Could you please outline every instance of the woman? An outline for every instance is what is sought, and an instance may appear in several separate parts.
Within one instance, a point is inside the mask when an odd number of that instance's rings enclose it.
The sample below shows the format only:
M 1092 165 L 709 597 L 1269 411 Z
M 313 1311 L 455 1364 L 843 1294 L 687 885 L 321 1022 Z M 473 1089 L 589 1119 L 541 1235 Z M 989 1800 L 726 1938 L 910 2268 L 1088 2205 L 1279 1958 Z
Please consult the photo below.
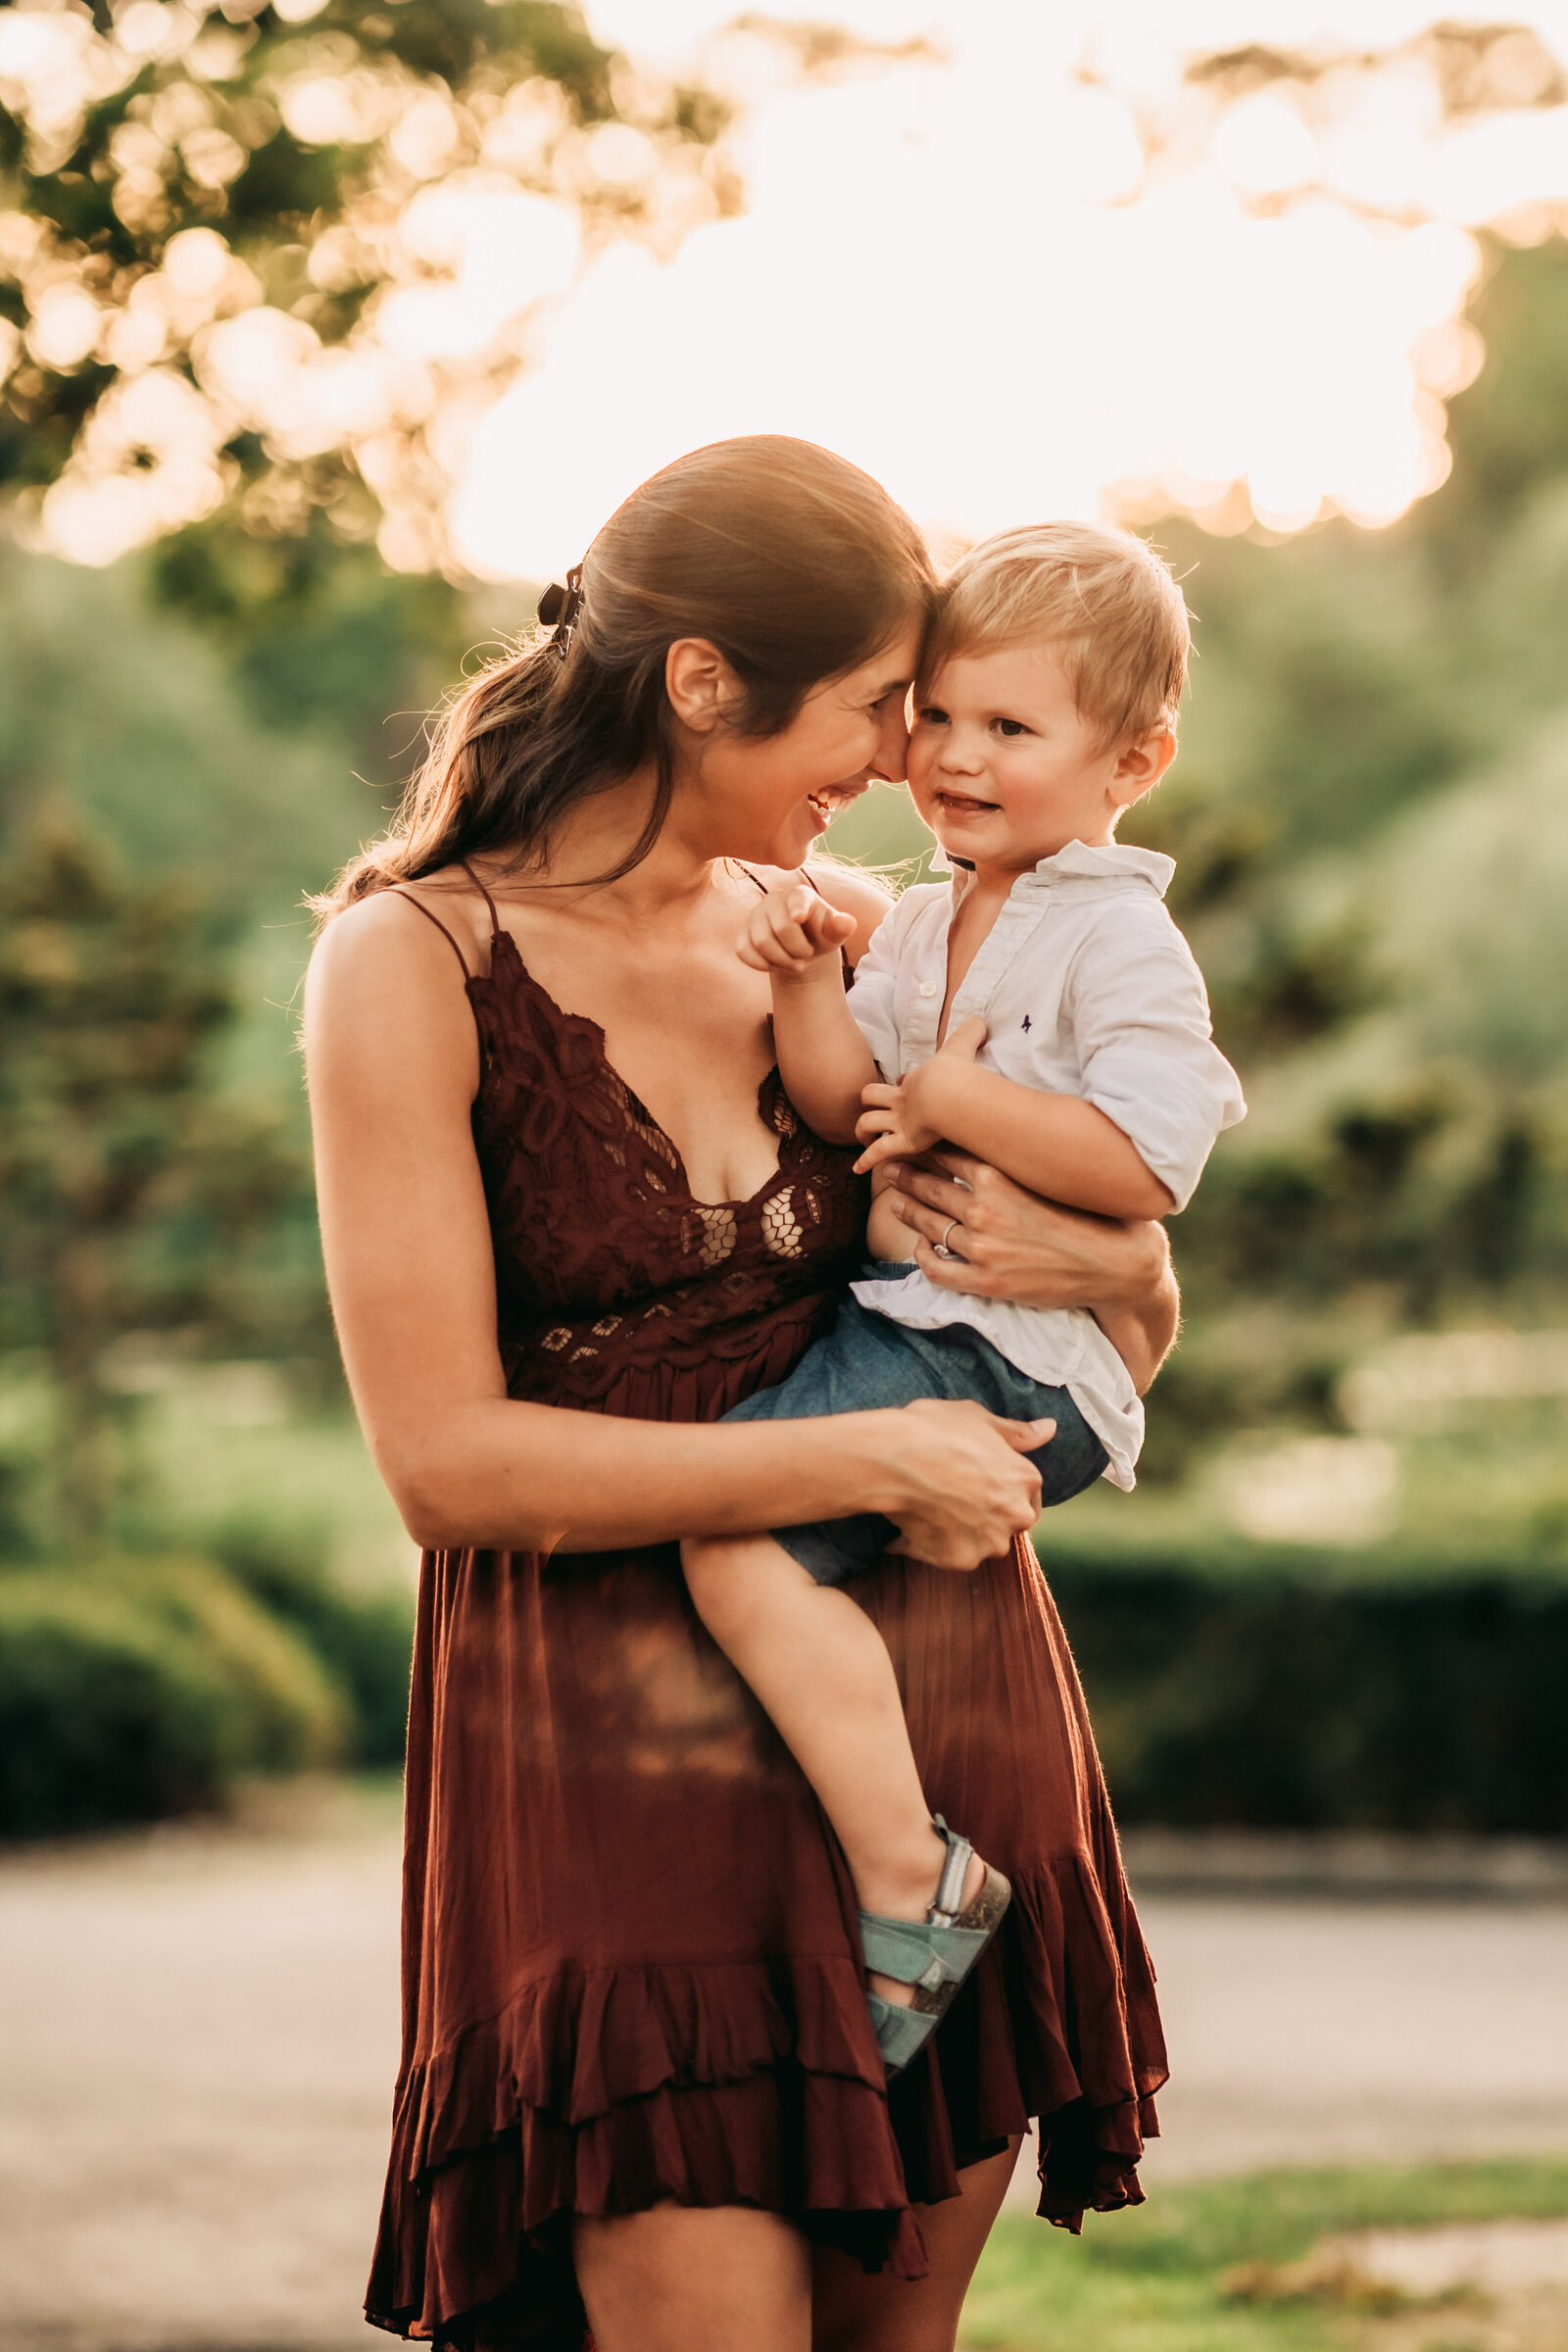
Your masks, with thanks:
M 375 2325 L 457 2346 L 579 2346 L 586 2315 L 599 2352 L 944 2352 L 1030 2114 L 1040 2114 L 1051 2218 L 1128 2202 L 1163 2062 L 1152 1991 L 1066 1645 L 1023 1535 L 1039 1502 L 1025 1427 L 943 1402 L 808 1425 L 707 1426 L 796 1359 L 858 1260 L 865 1201 L 850 1161 L 798 1123 L 772 1070 L 766 984 L 734 952 L 747 906 L 871 779 L 902 776 L 906 704 L 932 580 L 914 526 L 864 474 L 809 445 L 770 437 L 701 450 L 642 486 L 597 538 L 551 639 L 485 671 L 454 705 L 397 828 L 343 877 L 310 976 L 307 1028 L 326 1259 L 350 1381 L 377 1463 L 425 1555 L 411 1715 L 404 1942 L 406 2032 L 391 2171 L 368 2311 Z M 920 1565 L 887 1562 L 861 1592 L 897 1660 L 926 1788 L 1014 1884 L 1014 1910 L 925 2058 L 888 2087 L 865 2005 L 848 1879 L 799 1772 L 689 1609 L 675 1540 L 882 1508 Z M 972 1161 L 904 1176 L 913 1251 L 937 1281 L 1091 1307 L 1146 1384 L 1175 1327 L 1163 1237 L 1053 1212 Z M 825 869 L 821 883 L 858 921 L 852 962 L 887 904 L 869 882 Z

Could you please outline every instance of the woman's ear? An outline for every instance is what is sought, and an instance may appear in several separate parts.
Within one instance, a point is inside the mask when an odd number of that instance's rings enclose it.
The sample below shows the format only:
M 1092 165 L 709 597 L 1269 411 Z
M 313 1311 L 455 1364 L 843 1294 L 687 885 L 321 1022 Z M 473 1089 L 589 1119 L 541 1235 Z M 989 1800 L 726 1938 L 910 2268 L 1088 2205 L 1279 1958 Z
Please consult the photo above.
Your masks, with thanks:
M 665 659 L 665 686 L 670 705 L 677 719 L 696 732 L 709 733 L 725 720 L 744 700 L 744 692 L 733 668 L 715 646 L 700 638 L 682 638 L 671 643 Z

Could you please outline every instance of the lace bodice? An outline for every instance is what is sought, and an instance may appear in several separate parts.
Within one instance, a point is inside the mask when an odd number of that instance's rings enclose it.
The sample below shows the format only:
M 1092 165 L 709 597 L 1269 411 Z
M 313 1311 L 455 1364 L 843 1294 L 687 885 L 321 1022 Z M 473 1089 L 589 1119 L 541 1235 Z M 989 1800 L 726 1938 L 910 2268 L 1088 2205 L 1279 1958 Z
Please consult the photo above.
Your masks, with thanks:
M 615 1408 L 612 1394 L 622 1373 L 660 1361 L 685 1363 L 758 1352 L 759 1322 L 814 1307 L 855 1272 L 863 1233 L 866 1188 L 851 1174 L 855 1150 L 826 1145 L 798 1119 L 775 1069 L 762 1081 L 758 1107 L 779 1142 L 778 1169 L 751 1199 L 714 1204 L 696 1200 L 673 1142 L 610 1064 L 598 1023 L 563 1010 L 527 971 L 510 932 L 495 931 L 490 973 L 467 979 L 481 1045 L 481 1077 L 472 1119 L 495 1241 L 501 1348 L 512 1396 Z

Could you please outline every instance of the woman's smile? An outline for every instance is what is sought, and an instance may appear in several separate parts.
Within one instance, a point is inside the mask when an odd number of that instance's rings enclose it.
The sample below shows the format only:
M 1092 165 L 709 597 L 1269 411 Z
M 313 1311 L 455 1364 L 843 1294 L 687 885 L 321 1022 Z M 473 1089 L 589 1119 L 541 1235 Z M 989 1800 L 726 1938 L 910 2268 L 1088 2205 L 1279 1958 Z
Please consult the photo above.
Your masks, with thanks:
M 852 783 L 817 788 L 808 793 L 806 799 L 819 832 L 824 832 L 834 818 L 869 789 L 869 777 L 863 777 Z

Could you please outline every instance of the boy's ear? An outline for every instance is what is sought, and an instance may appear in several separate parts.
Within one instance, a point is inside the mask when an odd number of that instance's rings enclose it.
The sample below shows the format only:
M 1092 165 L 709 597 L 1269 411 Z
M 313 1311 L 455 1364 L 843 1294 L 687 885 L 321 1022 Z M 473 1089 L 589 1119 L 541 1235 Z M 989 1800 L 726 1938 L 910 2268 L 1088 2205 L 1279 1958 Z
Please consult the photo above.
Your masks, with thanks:
M 708 733 L 719 726 L 744 699 L 744 691 L 734 670 L 720 651 L 708 640 L 687 637 L 671 643 L 665 658 L 665 689 L 675 716 L 695 732 Z
M 1160 781 L 1177 755 L 1178 744 L 1174 731 L 1168 727 L 1160 727 L 1123 746 L 1118 755 L 1111 781 L 1112 798 L 1120 808 L 1128 808 L 1148 794 Z

